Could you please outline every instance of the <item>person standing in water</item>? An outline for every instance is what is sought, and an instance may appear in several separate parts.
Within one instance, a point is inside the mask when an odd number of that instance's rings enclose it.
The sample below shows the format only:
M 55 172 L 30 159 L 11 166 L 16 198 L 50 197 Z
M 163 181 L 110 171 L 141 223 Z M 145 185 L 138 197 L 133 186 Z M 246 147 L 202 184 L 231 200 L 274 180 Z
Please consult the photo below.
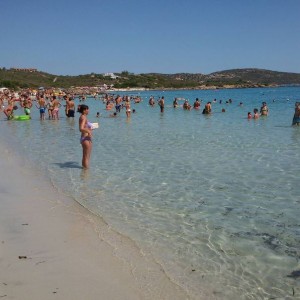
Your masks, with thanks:
M 211 102 L 207 102 L 205 106 L 205 108 L 204 108 L 202 113 L 205 114 L 211 114 L 212 111 L 211 106 Z
M 28 97 L 26 98 L 22 101 L 20 101 L 20 105 L 24 108 L 24 111 L 25 115 L 29 115 L 29 117 L 31 112 L 30 110 L 32 106 L 32 102 L 30 98 L 31 97 Z
M 257 108 L 256 107 L 253 111 L 254 115 L 253 114 L 253 119 L 258 119 L 260 116 Z
M 74 118 L 75 116 L 75 105 L 74 101 L 72 97 L 68 98 L 67 97 L 66 106 L 66 114 L 68 118 Z
M 198 98 L 197 97 L 193 105 L 194 109 L 200 109 L 201 104 Z
M 80 105 L 79 110 L 81 114 L 79 118 L 79 130 L 81 133 L 80 144 L 81 142 L 83 152 L 82 159 L 82 166 L 85 170 L 89 168 L 90 159 L 92 148 L 92 124 L 88 122 L 87 117 L 87 116 L 89 112 L 89 107 L 86 105 Z
M 52 119 L 54 119 L 58 120 L 59 118 L 59 109 L 61 106 L 60 102 L 57 100 L 56 96 L 53 96 L 53 102 L 52 100 L 53 108 L 52 115 Z
M 296 102 L 295 105 L 295 111 L 292 123 L 292 125 L 295 125 L 300 126 L 300 102 Z
M 36 106 L 39 110 L 40 114 L 40 120 L 45 120 L 46 103 L 46 102 L 43 95 L 41 95 L 37 97 L 38 104 L 39 106 L 36 105 Z
M 260 110 L 261 116 L 268 116 L 269 109 L 268 108 L 266 102 L 262 102 L 262 105 Z
M 164 108 L 165 104 L 164 96 L 163 96 L 159 99 L 158 104 L 160 106 L 160 110 L 162 114 L 164 112 Z
M 130 100 L 128 97 L 125 102 L 126 114 L 127 118 L 129 118 L 131 114 Z

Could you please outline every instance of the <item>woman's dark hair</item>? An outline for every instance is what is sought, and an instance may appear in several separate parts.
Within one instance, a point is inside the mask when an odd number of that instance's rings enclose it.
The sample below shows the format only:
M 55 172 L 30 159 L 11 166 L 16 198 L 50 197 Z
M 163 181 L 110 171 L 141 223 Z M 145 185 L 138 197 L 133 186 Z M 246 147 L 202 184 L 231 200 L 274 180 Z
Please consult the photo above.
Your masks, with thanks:
M 82 104 L 83 105 L 79 105 L 77 109 L 77 111 L 80 113 L 84 113 L 82 112 L 86 110 L 90 108 L 86 105 Z

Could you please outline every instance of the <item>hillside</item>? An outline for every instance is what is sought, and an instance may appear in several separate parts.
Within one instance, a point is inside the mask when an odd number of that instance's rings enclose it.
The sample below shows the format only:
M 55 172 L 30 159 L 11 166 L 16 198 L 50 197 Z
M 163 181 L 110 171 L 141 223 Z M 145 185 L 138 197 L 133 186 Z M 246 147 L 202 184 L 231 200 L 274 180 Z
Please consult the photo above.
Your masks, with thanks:
M 102 74 L 96 74 L 94 73 L 76 76 L 65 76 L 49 74 L 44 72 L 30 72 L 22 70 L 4 69 L 0 69 L 0 87 L 4 87 L 16 89 L 21 88 L 55 87 L 66 88 L 74 87 L 112 85 L 116 88 L 135 88 L 158 89 L 183 88 L 215 88 L 244 87 L 276 86 L 283 85 L 300 85 L 300 73 L 295 73 L 281 72 L 259 69 L 235 69 L 216 72 L 207 75 L 203 74 L 180 73 L 176 74 L 161 74 L 157 73 L 137 74 L 133 74 L 126 71 L 114 74 L 118 77 L 113 79 Z

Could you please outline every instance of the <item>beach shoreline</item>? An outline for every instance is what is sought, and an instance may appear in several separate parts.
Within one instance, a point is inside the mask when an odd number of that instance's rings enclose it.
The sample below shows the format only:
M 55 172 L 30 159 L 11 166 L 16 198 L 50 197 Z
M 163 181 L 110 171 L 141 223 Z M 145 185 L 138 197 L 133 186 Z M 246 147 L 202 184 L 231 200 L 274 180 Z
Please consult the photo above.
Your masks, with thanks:
M 2 179 L 0 184 L 1 204 L 0 222 L 1 250 L 0 266 L 1 270 L 0 279 L 0 297 L 7 299 L 50 299 L 54 296 L 58 299 L 188 299 L 185 294 L 176 284 L 172 283 L 159 266 L 137 248 L 134 243 L 117 233 L 100 219 L 72 199 L 58 191 L 40 175 L 38 170 L 30 169 L 24 158 L 20 157 L 2 140 L 0 148 L 2 154 L 0 158 L 0 167 L 2 171 Z

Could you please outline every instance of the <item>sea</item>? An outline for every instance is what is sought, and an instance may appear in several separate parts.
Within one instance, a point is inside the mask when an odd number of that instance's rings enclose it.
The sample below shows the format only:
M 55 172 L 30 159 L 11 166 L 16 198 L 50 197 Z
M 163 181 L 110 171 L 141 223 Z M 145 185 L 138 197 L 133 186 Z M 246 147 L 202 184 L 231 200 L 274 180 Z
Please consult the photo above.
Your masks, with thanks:
M 113 92 L 121 95 L 138 96 L 143 100 L 130 106 L 136 111 L 128 119 L 124 109 L 115 117 L 110 116 L 115 110 L 107 111 L 101 98 L 88 98 L 83 102 L 90 107 L 88 118 L 90 122 L 99 122 L 99 128 L 93 131 L 93 148 L 89 170 L 82 170 L 81 165 L 82 151 L 78 126 L 79 112 L 74 119 L 67 119 L 62 106 L 59 120 L 39 120 L 39 110 L 33 105 L 32 110 L 32 119 L 28 121 L 7 121 L 2 112 L 0 124 L 1 139 L 10 145 L 29 167 L 44 175 L 58 191 L 71 197 L 102 220 L 110 229 L 137 246 L 143 255 L 151 258 L 174 284 L 182 288 L 191 299 L 300 299 L 300 127 L 291 126 L 295 102 L 300 100 L 300 87 L 268 88 L 200 90 L 180 90 Z M 247 113 L 261 107 L 262 102 L 267 102 L 270 115 L 256 119 L 247 120 Z M 192 105 L 197 97 L 202 101 L 200 110 L 182 110 L 183 99 L 187 99 Z M 151 96 L 157 100 L 164 95 L 166 108 L 162 114 L 157 104 L 152 108 L 148 103 Z M 203 115 L 202 111 L 207 101 L 212 101 L 212 115 Z M 180 107 L 173 108 L 172 103 L 175 97 L 179 98 Z M 23 114 L 20 107 L 14 114 Z M 76 98 L 76 105 L 84 103 Z M 96 118 L 96 112 L 100 112 L 100 117 Z M 117 249 L 122 249 L 121 242 Z

